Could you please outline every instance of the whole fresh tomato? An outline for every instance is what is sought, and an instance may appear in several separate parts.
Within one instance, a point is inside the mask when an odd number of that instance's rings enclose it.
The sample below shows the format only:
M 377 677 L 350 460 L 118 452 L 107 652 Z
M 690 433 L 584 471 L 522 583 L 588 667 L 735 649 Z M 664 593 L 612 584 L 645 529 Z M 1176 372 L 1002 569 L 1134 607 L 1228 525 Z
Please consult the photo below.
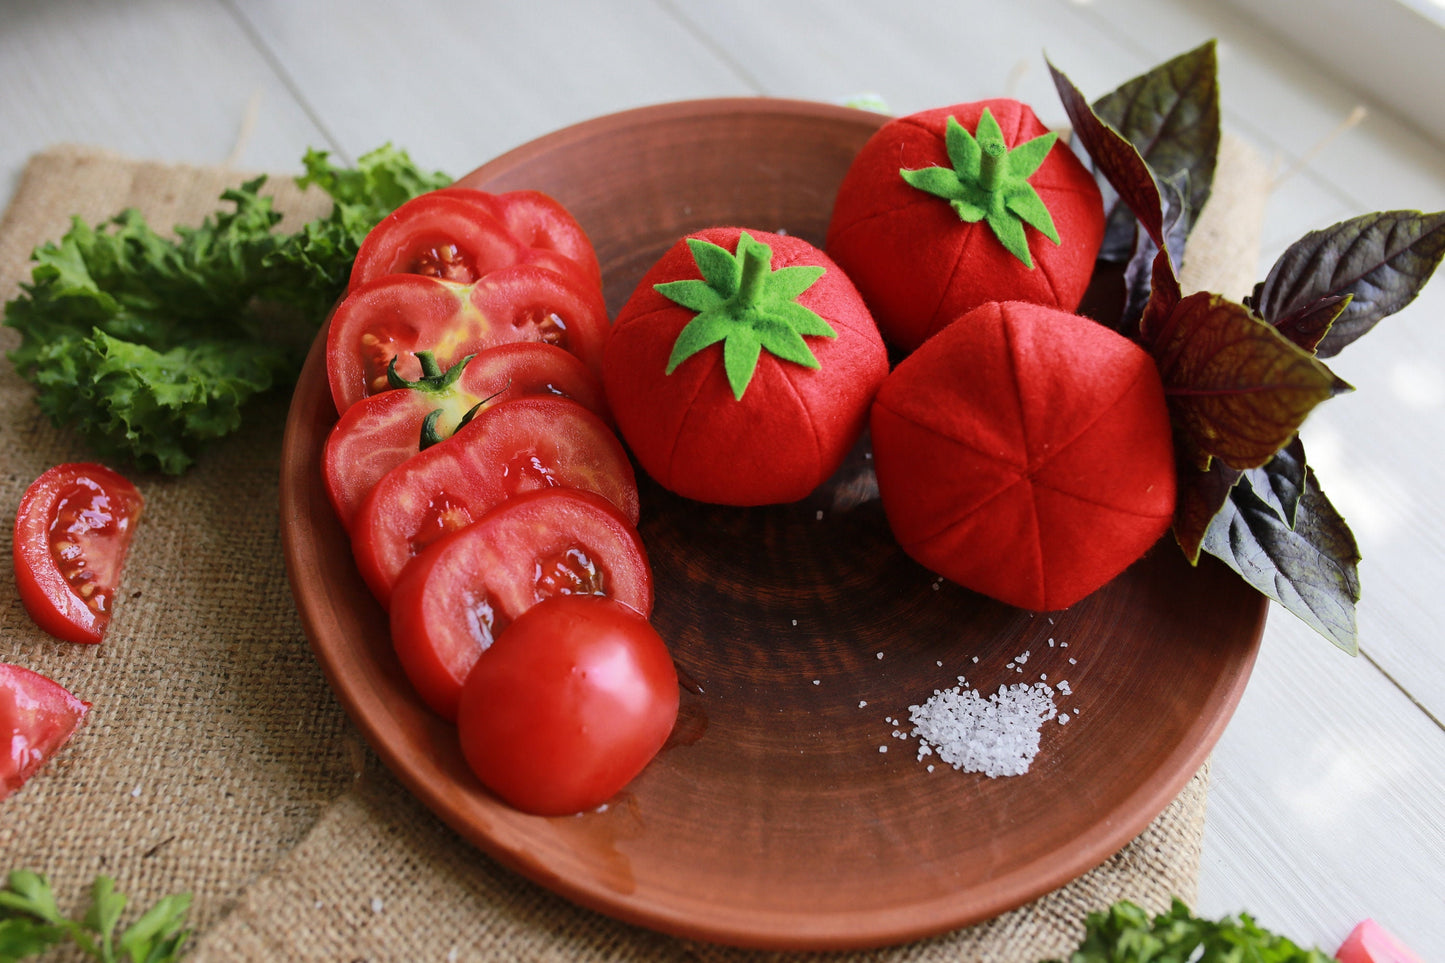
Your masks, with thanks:
M 600 268 L 593 248 L 584 231 L 565 208 L 547 195 L 531 190 L 495 194 L 462 187 L 451 187 L 423 194 L 401 205 L 367 234 L 354 261 L 349 285 L 351 289 L 388 274 L 417 274 L 469 284 L 498 269 L 517 264 L 532 264 L 573 276 L 581 283 L 601 288 Z
M 1024 301 L 985 305 L 952 322 L 896 367 L 879 391 L 871 416 L 873 459 L 882 502 L 892 530 L 905 552 L 939 575 L 1008 604 L 1034 610 L 1066 608 L 1112 579 L 1154 544 L 1171 526 L 1176 488 L 1170 421 L 1158 372 L 1152 357 L 1135 343 L 1090 319 Z
M 337 306 L 329 323 L 327 342 L 327 372 L 333 400 L 340 414 L 361 398 L 390 389 L 388 370 L 394 360 L 401 377 L 413 381 L 423 374 L 415 353 L 428 350 L 444 370 L 464 357 L 509 342 L 536 341 L 558 345 L 574 354 L 595 371 L 599 368 L 609 325 L 601 293 L 553 271 L 533 265 L 517 265 L 497 270 L 469 285 L 412 274 L 387 275 L 352 290 Z
M 683 496 L 714 503 L 749 505 L 789 502 L 805 497 L 836 470 L 861 433 L 872 397 L 888 369 L 885 348 L 866 306 L 845 274 L 816 247 L 796 237 L 715 227 L 680 240 L 647 272 L 614 323 L 605 351 L 603 381 L 616 423 L 642 467 L 663 486 Z
M 1091 280 L 1105 225 L 1101 194 L 1093 177 L 1073 153 L 1054 137 L 1027 106 L 1015 100 L 996 99 L 929 110 L 887 122 L 860 150 L 840 186 L 826 238 L 826 251 L 847 271 L 869 305 L 886 342 L 903 352 L 911 351 L 948 322 L 985 302 L 1020 300 L 1075 311 Z
M 392 587 L 408 560 L 439 538 L 474 521 L 505 500 L 528 491 L 547 488 L 574 488 L 595 492 L 614 504 L 633 525 L 639 517 L 638 493 L 632 466 L 616 436 L 597 416 L 575 402 L 561 398 L 519 398 L 484 410 L 451 437 L 406 460 L 381 478 L 363 502 L 350 529 L 354 557 L 365 581 L 383 606 L 389 606 Z
M 19 789 L 70 737 L 83 720 L 91 704 L 80 700 L 62 686 L 41 674 L 17 665 L 0 663 L 0 802 Z
M 676 671 L 666 646 L 645 618 L 613 599 L 591 596 L 558 596 L 544 600 L 521 614 L 477 661 L 461 692 L 457 721 L 463 754 L 481 782 L 512 806 L 537 815 L 565 815 L 599 807 L 632 781 L 663 746 L 675 723 L 680 699 Z
M 143 504 L 142 496 L 130 481 L 102 464 L 70 463 L 52 467 L 32 483 L 22 498 L 16 515 L 13 544 L 13 560 L 19 596 L 32 619 L 46 632 L 65 641 L 94 644 L 101 642 L 111 620 L 114 597 Z
M 514 398 L 537 396 L 570 398 L 602 417 L 607 417 L 601 382 L 579 359 L 558 347 L 536 342 L 518 342 L 487 349 L 442 371 L 428 351 L 419 353 L 423 375 L 413 382 L 395 376 L 394 389 L 372 395 L 349 407 L 329 434 L 323 452 L 323 475 L 329 497 L 343 523 L 349 527 L 364 498 L 382 476 L 418 451 L 452 435 L 456 429 L 486 408 Z
M 473 523 L 433 544 L 406 565 L 391 593 L 390 620 L 393 644 L 405 671 L 424 701 L 441 716 L 455 721 L 462 684 L 478 658 L 519 615 L 542 600 L 557 595 L 591 595 L 613 597 L 647 618 L 653 603 L 651 572 L 638 530 L 611 503 L 593 493 L 566 489 L 545 489 L 509 498 Z

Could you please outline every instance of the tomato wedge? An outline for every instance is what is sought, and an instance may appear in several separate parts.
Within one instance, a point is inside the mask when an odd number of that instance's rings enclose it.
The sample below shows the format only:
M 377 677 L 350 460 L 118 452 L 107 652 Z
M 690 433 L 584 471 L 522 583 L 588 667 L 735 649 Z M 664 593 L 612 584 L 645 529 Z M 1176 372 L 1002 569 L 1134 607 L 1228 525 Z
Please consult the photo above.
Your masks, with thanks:
M 47 677 L 21 666 L 0 662 L 0 802 L 19 789 L 71 736 L 83 720 L 91 704 L 80 700 L 65 688 Z
M 575 354 L 597 372 L 609 324 L 601 294 L 552 271 L 531 265 L 519 265 L 500 269 L 469 285 L 411 274 L 388 275 L 353 290 L 337 306 L 328 325 L 327 370 L 333 400 L 340 414 L 362 398 L 388 389 L 387 368 L 396 357 L 398 373 L 412 381 L 422 373 L 414 353 L 429 350 L 444 370 L 461 358 L 504 343 L 534 341 L 554 344 Z
M 388 274 L 416 274 L 465 283 L 474 282 L 492 271 L 518 264 L 532 264 L 569 275 L 585 285 L 601 286 L 600 268 L 594 250 L 583 229 L 559 203 L 538 191 L 511 192 L 498 195 L 472 189 L 451 187 L 423 194 L 401 205 L 370 231 L 358 250 L 349 283 L 349 291 Z
M 488 349 L 442 373 L 431 360 L 432 371 L 403 387 L 370 396 L 349 407 L 329 434 L 323 453 L 323 475 L 329 497 L 341 520 L 348 528 L 366 495 L 381 477 L 426 445 L 450 436 L 469 414 L 517 397 L 556 396 L 572 399 L 600 416 L 606 417 L 605 399 L 598 378 L 575 356 L 554 346 L 536 342 L 519 342 Z
M 646 619 L 612 599 L 569 595 L 544 600 L 523 613 L 477 661 L 462 690 L 457 721 L 463 755 L 481 782 L 511 805 L 536 815 L 564 815 L 597 808 L 633 780 L 664 745 L 676 722 L 680 702 L 676 670 L 665 644 Z
M 637 487 L 631 463 L 617 438 L 597 416 L 575 402 L 560 398 L 520 398 L 486 409 L 451 437 L 415 455 L 385 474 L 365 499 L 351 526 L 352 549 L 361 575 L 383 606 L 389 606 L 392 587 L 408 560 L 441 537 L 476 520 L 507 498 L 542 488 L 574 488 L 596 492 L 614 504 L 633 525 L 639 517 Z
M 653 598 L 651 574 L 642 541 L 634 525 L 607 500 L 588 491 L 545 489 L 509 498 L 476 521 L 433 544 L 405 566 L 392 591 L 390 617 L 393 644 L 406 673 L 423 700 L 440 715 L 454 721 L 463 683 L 475 662 L 512 621 L 536 603 L 556 595 L 598 595 L 617 599 L 645 617 L 651 613 Z
M 17 586 L 25 609 L 40 628 L 61 640 L 91 644 L 101 643 L 111 618 L 113 601 L 128 550 L 143 507 L 143 498 L 132 483 L 104 465 L 70 462 L 49 469 L 31 484 L 20 502 L 15 523 L 13 557 Z

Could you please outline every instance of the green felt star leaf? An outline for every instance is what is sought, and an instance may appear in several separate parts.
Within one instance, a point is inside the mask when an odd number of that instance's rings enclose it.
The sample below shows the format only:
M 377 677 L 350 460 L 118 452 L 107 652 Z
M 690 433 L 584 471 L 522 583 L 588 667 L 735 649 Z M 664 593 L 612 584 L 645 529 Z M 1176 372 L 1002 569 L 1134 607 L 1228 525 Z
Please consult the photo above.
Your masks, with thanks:
M 655 285 L 655 290 L 674 302 L 698 314 L 678 333 L 664 372 L 670 376 L 685 360 L 715 344 L 722 343 L 724 370 L 735 399 L 742 399 L 764 350 L 781 359 L 813 370 L 821 367 L 805 337 L 837 337 L 835 329 L 822 317 L 796 300 L 826 272 L 820 265 L 802 265 L 771 269 L 772 248 L 743 231 L 739 237 L 736 254 L 701 238 L 689 238 L 687 242 L 703 279 L 666 282 Z
M 961 220 L 969 223 L 986 222 L 1002 245 L 1028 268 L 1033 267 L 1025 225 L 1033 228 L 1057 245 L 1061 239 L 1047 207 L 1028 179 L 1037 171 L 1058 139 L 1053 131 L 1008 149 L 999 125 L 989 109 L 984 108 L 975 133 L 968 132 L 953 116 L 948 118 L 945 130 L 945 145 L 951 167 L 933 167 L 914 170 L 900 169 L 900 176 L 913 187 L 948 201 Z

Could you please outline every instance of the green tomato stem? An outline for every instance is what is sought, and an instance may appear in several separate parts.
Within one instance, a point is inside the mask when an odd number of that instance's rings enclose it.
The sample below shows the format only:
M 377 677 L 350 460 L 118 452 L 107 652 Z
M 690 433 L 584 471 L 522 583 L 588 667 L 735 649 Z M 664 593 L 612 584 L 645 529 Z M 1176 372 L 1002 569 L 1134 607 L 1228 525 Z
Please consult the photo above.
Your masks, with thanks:
M 765 282 L 771 273 L 771 251 L 765 247 L 750 246 L 745 252 L 743 257 L 738 291 L 735 301 L 740 306 L 751 306 L 756 305 L 764 291 Z
M 980 169 L 979 184 L 990 193 L 996 192 L 1000 186 L 1007 169 L 1007 148 L 1002 143 L 989 143 L 983 145 L 980 160 L 981 164 Z

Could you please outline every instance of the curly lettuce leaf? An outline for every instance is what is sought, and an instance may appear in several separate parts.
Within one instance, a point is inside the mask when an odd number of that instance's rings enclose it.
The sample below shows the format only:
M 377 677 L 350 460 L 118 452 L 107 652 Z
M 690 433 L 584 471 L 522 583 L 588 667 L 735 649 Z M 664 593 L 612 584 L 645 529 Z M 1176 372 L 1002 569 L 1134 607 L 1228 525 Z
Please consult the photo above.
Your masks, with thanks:
M 93 227 L 76 219 L 63 237 L 34 249 L 31 279 L 5 307 L 4 323 L 21 333 L 20 345 L 8 354 L 17 371 L 35 386 L 38 407 L 59 427 L 74 429 L 95 452 L 175 475 L 187 469 L 203 445 L 238 428 L 244 405 L 258 394 L 293 383 L 315 332 L 345 285 L 353 258 L 369 228 L 412 195 L 448 184 L 445 174 L 420 172 L 405 153 L 386 146 L 361 157 L 355 169 L 336 168 L 321 151 L 308 152 L 302 184 L 317 184 L 333 198 L 332 211 L 290 235 L 276 231 L 281 215 L 262 191 L 264 176 L 223 192 L 225 207 L 195 226 L 178 226 L 173 237 L 159 234 L 133 209 Z

